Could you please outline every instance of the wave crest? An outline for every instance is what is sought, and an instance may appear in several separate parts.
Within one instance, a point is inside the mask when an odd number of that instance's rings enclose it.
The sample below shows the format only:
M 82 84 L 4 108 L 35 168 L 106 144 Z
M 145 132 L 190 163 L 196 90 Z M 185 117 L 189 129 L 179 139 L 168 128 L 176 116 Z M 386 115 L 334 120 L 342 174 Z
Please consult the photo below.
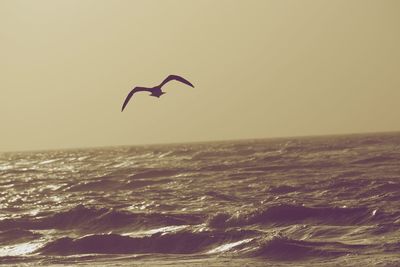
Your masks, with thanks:
M 248 252 L 249 256 L 266 258 L 279 261 L 295 261 L 321 257 L 326 258 L 342 256 L 353 252 L 358 249 L 362 248 L 365 246 L 349 245 L 337 242 L 314 242 L 291 239 L 281 235 L 276 235 L 272 237 L 266 238 L 259 242 L 257 248 Z
M 237 213 L 233 215 L 225 213 L 219 213 L 208 219 L 208 226 L 217 228 L 224 227 L 232 227 L 256 224 L 279 224 L 286 225 L 300 223 L 316 223 L 334 225 L 353 225 L 363 223 L 367 221 L 373 217 L 373 213 L 368 209 L 363 207 L 355 208 L 331 207 L 310 207 L 295 205 L 282 204 L 278 205 L 272 206 L 266 208 L 258 209 L 254 211 L 246 213 Z
M 47 244 L 38 251 L 43 254 L 66 255 L 95 253 L 106 254 L 133 254 L 156 253 L 179 254 L 187 254 L 205 252 L 226 242 L 237 241 L 241 239 L 245 236 L 253 234 L 252 232 L 241 231 L 229 232 L 199 232 L 181 231 L 183 232 L 165 233 L 157 233 L 150 236 L 138 237 L 125 236 L 113 234 L 90 235 L 80 238 L 74 239 L 67 237 L 61 238 Z
M 91 232 L 99 232 L 126 227 L 141 228 L 148 228 L 154 226 L 187 225 L 197 224 L 203 222 L 200 216 L 189 214 L 171 214 L 149 213 L 135 213 L 105 208 L 86 207 L 82 205 L 79 205 L 69 210 L 40 218 L 28 218 L 8 219 L 0 221 L 0 229 L 10 229 L 14 228 L 27 229 L 74 229 Z

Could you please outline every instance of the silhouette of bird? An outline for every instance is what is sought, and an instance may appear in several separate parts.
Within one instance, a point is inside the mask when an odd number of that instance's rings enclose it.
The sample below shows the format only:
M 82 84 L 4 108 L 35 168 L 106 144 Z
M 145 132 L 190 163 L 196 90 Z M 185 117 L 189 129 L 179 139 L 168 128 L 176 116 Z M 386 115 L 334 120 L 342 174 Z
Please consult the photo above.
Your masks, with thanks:
M 169 75 L 168 77 L 163 80 L 160 84 L 154 87 L 149 88 L 145 87 L 134 87 L 127 96 L 123 104 L 121 112 L 124 110 L 132 96 L 137 92 L 141 92 L 143 91 L 152 93 L 149 96 L 158 97 L 158 98 L 162 95 L 166 93 L 161 90 L 161 89 L 163 85 L 164 85 L 170 81 L 175 80 L 181 82 L 194 88 L 193 84 L 192 84 L 188 81 L 182 77 L 177 75 Z

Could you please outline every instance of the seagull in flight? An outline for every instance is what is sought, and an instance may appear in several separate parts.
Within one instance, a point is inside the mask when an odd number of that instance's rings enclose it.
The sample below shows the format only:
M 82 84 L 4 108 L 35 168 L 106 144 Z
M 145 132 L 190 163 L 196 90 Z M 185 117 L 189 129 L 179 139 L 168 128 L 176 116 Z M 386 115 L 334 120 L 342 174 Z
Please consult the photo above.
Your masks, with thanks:
M 180 76 L 176 75 L 169 75 L 168 77 L 163 80 L 160 84 L 154 87 L 149 88 L 147 87 L 136 87 L 132 89 L 125 99 L 124 103 L 123 104 L 121 112 L 124 110 L 132 96 L 137 92 L 151 92 L 150 96 L 157 97 L 159 98 L 162 95 L 166 93 L 161 90 L 161 89 L 163 85 L 164 85 L 170 81 L 175 80 L 181 82 L 194 88 L 193 84 L 191 83 L 187 80 Z

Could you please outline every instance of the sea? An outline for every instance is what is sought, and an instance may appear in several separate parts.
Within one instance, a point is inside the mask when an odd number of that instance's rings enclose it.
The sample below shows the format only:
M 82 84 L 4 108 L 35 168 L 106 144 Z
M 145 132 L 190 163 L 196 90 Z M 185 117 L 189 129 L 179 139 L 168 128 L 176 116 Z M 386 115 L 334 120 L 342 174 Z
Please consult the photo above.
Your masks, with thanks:
M 15 266 L 262 266 L 400 266 L 400 133 L 284 138 L 177 144 L 2 153 L 0 155 L 0 265 Z

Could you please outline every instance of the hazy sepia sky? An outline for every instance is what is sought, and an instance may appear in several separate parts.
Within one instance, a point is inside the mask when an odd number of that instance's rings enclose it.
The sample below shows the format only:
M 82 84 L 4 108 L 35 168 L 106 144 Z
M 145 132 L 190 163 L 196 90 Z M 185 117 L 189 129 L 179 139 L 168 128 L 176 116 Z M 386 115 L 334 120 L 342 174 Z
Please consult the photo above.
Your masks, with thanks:
M 129 0 L 0 0 L 0 112 L 1 116 L 0 151 L 198 141 L 287 136 L 389 131 L 400 131 L 400 1 L 300 0 L 145 0 L 141 1 Z M 144 93 L 135 95 L 124 113 L 120 112 L 123 100 L 133 86 L 155 86 L 169 73 L 182 75 L 196 85 L 195 89 L 174 82 L 164 88 L 167 93 L 160 99 L 149 97 Z

